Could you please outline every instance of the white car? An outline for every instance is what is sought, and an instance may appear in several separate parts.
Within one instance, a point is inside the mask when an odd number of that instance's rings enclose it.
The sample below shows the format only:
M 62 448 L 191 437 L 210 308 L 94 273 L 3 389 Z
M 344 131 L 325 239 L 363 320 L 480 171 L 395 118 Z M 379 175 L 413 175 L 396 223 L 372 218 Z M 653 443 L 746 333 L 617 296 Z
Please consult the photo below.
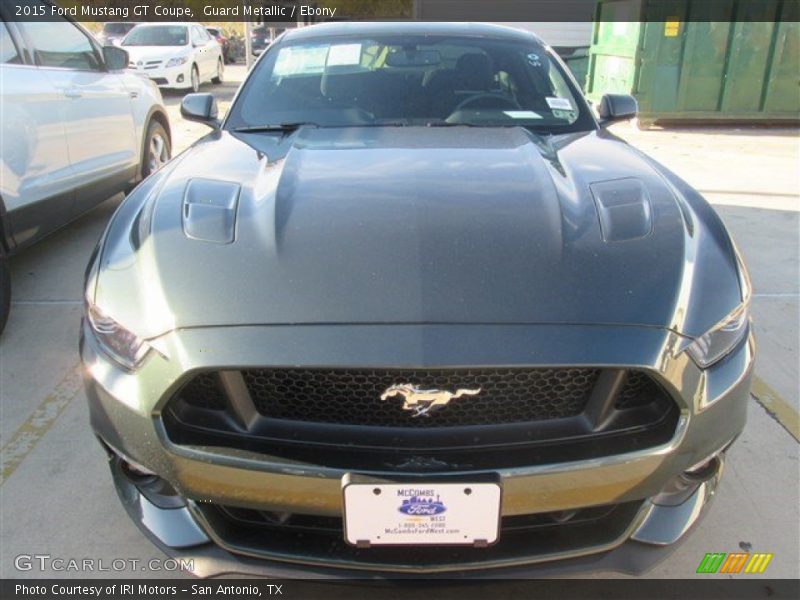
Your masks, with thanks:
M 101 47 L 90 33 L 71 21 L 54 17 L 50 21 L 27 22 L 13 21 L 12 6 L 0 4 L 0 332 L 5 323 L 10 303 L 8 256 L 42 238 L 116 193 L 127 191 L 171 158 L 171 138 L 169 122 L 159 89 L 151 82 L 127 70 L 127 53 L 119 47 Z M 45 0 L 25 0 L 31 5 L 50 7 Z
M 122 47 L 129 52 L 130 59 L 129 68 L 150 78 L 160 87 L 172 89 L 198 91 L 201 84 L 210 81 L 217 84 L 223 82 L 224 70 L 224 61 L 220 45 L 201 25 L 190 23 L 143 23 L 135 27 L 122 41 Z

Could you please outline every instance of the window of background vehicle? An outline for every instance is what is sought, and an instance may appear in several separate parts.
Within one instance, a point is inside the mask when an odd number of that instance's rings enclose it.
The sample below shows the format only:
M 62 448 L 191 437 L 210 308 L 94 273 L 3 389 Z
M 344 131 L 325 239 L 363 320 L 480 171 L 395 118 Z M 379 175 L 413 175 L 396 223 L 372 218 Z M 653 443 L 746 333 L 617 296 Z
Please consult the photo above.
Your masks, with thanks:
M 45 67 L 54 67 L 78 70 L 100 70 L 102 66 L 93 46 L 86 35 L 66 19 L 49 22 L 21 22 L 20 26 L 24 28 L 24 32 L 32 47 L 36 64 Z
M 22 62 L 14 42 L 9 32 L 5 23 L 2 23 L 0 27 L 0 63 L 7 64 L 21 64 Z
M 205 44 L 211 39 L 208 35 L 205 30 L 199 27 L 192 27 L 192 43 L 196 46 L 200 46 Z
M 141 26 L 141 25 L 134 28 L 124 39 L 122 45 L 125 46 L 185 46 L 188 42 L 188 37 L 187 27 L 178 25 L 174 26 L 170 25 L 153 25 Z
M 103 27 L 103 33 L 110 35 L 122 35 L 126 33 L 132 29 L 136 25 L 131 23 L 106 23 Z

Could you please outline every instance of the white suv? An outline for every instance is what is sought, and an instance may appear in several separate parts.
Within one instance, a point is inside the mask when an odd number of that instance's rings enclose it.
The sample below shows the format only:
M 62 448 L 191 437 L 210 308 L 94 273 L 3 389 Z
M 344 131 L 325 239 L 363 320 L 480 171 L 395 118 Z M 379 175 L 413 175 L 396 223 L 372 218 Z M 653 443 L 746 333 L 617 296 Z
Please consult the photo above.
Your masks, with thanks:
M 171 142 L 169 122 L 160 92 L 150 81 L 126 70 L 128 53 L 117 47 L 101 47 L 87 31 L 66 19 L 34 22 L 15 21 L 10 6 L 0 2 L 0 332 L 5 324 L 10 302 L 10 288 L 7 259 L 10 254 L 40 239 L 116 193 L 127 190 L 171 158 Z M 51 6 L 46 0 L 19 0 L 34 7 Z
M 122 47 L 129 52 L 130 60 L 130 68 L 150 78 L 160 87 L 172 89 L 198 91 L 201 84 L 206 82 L 223 83 L 224 63 L 221 45 L 209 35 L 203 26 L 191 23 L 144 23 L 136 26 L 122 41 Z

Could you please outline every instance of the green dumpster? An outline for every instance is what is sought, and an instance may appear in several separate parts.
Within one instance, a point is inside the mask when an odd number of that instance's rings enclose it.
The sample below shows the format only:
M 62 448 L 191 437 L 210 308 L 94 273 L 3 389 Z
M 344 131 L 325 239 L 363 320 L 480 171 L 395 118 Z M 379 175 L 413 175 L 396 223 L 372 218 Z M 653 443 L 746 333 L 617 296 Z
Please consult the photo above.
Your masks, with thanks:
M 799 122 L 800 118 L 800 24 L 798 20 L 798 4 L 792 0 L 766 0 L 758 4 L 747 0 L 721 0 L 710 5 L 700 0 L 675 0 L 656 4 L 643 0 L 599 0 L 589 59 L 586 92 L 590 100 L 597 102 L 604 93 L 631 93 L 637 98 L 640 110 L 639 121 L 645 126 L 657 120 L 694 120 Z
M 578 47 L 574 48 L 553 48 L 556 53 L 561 57 L 572 73 L 576 81 L 582 90 L 585 90 L 585 86 L 589 60 L 589 51 L 588 47 Z

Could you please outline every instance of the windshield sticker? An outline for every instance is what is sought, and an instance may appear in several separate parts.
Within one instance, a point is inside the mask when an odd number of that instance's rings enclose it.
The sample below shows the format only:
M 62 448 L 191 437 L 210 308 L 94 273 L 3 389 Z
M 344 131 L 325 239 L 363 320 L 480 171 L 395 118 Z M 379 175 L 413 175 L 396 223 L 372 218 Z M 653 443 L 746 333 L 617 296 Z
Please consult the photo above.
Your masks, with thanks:
M 540 119 L 543 117 L 536 112 L 521 110 L 515 111 L 504 111 L 504 114 L 513 119 Z
M 327 66 L 357 65 L 360 64 L 362 46 L 359 42 L 354 44 L 347 44 L 331 45 L 327 57 Z
M 542 65 L 540 56 L 536 53 L 529 53 L 527 56 L 528 63 L 535 67 L 541 67 Z
M 320 46 L 288 47 L 281 48 L 277 58 L 273 70 L 272 77 L 281 77 L 293 75 L 320 73 L 324 71 L 329 48 L 328 44 Z
M 574 110 L 572 104 L 569 99 L 565 98 L 557 97 L 547 97 L 546 100 L 548 105 L 551 109 L 564 110 L 570 111 Z

